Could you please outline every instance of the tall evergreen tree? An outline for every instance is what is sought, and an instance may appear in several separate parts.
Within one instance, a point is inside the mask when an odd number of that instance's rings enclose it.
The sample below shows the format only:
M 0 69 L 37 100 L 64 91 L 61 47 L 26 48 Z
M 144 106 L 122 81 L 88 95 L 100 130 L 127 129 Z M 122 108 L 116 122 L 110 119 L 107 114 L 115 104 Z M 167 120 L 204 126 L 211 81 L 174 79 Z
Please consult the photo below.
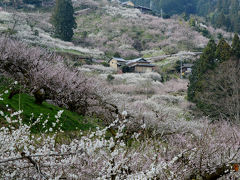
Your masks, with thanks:
M 235 33 L 232 43 L 232 51 L 233 55 L 237 57 L 239 60 L 240 56 L 240 41 L 239 37 L 237 33 Z
M 215 53 L 217 47 L 215 42 L 212 38 L 208 43 L 204 50 L 203 49 L 203 54 L 201 56 L 199 61 L 201 62 L 201 68 L 200 66 L 201 70 L 200 69 L 201 73 L 205 73 L 208 69 L 214 69 L 216 65 L 216 60 L 215 62 L 216 58 Z
M 76 26 L 76 24 L 74 16 L 73 17 L 74 12 L 71 0 L 57 0 L 56 3 L 56 5 L 51 18 L 51 22 L 54 27 L 55 35 L 57 37 L 65 41 L 71 41 L 73 34 L 73 30 Z
M 225 61 L 230 59 L 231 55 L 231 48 L 229 44 L 222 38 L 219 42 L 217 46 L 216 53 L 216 57 L 219 61 L 221 63 Z
M 215 59 L 216 59 L 215 55 L 216 47 L 215 41 L 211 39 L 208 43 L 204 50 L 203 49 L 203 53 L 200 58 L 200 59 L 196 61 L 193 67 L 192 75 L 191 75 L 189 79 L 190 81 L 188 89 L 188 96 L 189 100 L 196 102 L 197 101 L 196 97 L 198 93 L 202 93 L 201 92 L 202 87 L 205 82 L 203 78 L 203 74 L 208 70 L 210 69 L 214 69 L 216 65 Z

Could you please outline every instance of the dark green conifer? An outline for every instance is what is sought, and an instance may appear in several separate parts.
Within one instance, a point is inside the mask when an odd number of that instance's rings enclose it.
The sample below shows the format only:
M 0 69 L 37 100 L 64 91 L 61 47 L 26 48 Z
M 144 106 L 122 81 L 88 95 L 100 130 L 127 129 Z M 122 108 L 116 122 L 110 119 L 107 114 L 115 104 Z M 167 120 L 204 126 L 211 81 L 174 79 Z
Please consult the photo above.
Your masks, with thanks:
M 221 64 L 223 62 L 230 59 L 231 55 L 231 48 L 229 44 L 222 38 L 219 42 L 217 46 L 216 53 L 216 57 Z
M 189 79 L 190 81 L 188 89 L 188 96 L 189 100 L 197 102 L 196 98 L 197 94 L 201 92 L 201 88 L 203 83 L 205 82 L 203 78 L 202 78 L 204 73 L 208 70 L 210 69 L 214 69 L 216 65 L 216 56 L 215 58 L 216 45 L 214 41 L 214 40 L 211 39 L 208 43 L 204 50 L 203 49 L 203 53 L 200 58 L 200 59 L 196 61 L 193 67 L 192 74 Z
M 56 5 L 55 7 L 51 18 L 51 22 L 54 27 L 55 36 L 65 41 L 71 41 L 73 34 L 73 30 L 76 26 L 76 24 L 74 16 L 73 17 L 74 12 L 71 0 L 58 0 L 56 1 Z

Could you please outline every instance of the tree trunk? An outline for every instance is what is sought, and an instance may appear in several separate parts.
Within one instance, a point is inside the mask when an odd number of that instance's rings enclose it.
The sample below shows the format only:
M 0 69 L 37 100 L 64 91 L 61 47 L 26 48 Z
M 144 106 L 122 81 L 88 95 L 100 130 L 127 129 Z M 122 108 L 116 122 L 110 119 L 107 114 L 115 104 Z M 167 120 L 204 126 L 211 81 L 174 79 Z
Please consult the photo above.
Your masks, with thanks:
M 8 99 L 12 99 L 13 96 L 20 93 L 19 89 L 13 89 L 10 93 L 8 97 Z
M 38 90 L 34 92 L 35 102 L 37 104 L 41 105 L 46 98 L 46 94 L 44 90 L 45 89 L 38 89 Z

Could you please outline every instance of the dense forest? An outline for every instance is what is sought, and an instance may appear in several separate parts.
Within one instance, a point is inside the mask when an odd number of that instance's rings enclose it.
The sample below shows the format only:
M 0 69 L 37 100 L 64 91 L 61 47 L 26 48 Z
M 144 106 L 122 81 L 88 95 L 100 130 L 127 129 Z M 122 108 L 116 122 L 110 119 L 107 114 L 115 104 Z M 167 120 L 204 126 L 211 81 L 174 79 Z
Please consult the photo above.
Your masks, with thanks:
M 224 28 L 229 31 L 231 31 L 240 32 L 240 22 L 239 5 L 239 1 L 237 0 L 211 0 L 213 1 L 205 0 L 132 0 L 135 4 L 151 8 L 151 9 L 157 13 L 160 13 L 161 11 L 166 15 L 182 14 L 186 14 L 188 16 L 191 14 L 193 14 L 206 17 L 207 20 L 212 23 L 215 27 L 220 28 Z

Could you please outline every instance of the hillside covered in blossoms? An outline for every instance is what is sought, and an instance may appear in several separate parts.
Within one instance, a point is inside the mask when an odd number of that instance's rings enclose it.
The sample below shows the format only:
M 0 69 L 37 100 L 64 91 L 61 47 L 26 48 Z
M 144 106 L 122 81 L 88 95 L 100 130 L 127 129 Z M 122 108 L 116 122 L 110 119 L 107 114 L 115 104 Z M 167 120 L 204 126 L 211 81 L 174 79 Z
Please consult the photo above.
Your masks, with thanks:
M 125 1 L 89 0 L 2 0 L 0 4 L 0 179 L 76 179 L 91 180 L 100 179 L 123 180 L 127 179 L 140 180 L 156 179 L 163 180 L 211 180 L 240 179 L 240 171 L 240 43 L 239 36 L 234 29 L 217 26 L 206 17 L 195 12 L 203 8 L 187 11 L 196 1 L 182 2 L 182 6 L 174 1 L 148 1 L 143 0 Z M 214 16 L 223 9 L 225 0 L 213 7 L 217 9 L 212 16 Z M 173 12 L 176 7 L 181 7 L 179 12 Z M 188 12 L 182 14 L 182 8 Z

